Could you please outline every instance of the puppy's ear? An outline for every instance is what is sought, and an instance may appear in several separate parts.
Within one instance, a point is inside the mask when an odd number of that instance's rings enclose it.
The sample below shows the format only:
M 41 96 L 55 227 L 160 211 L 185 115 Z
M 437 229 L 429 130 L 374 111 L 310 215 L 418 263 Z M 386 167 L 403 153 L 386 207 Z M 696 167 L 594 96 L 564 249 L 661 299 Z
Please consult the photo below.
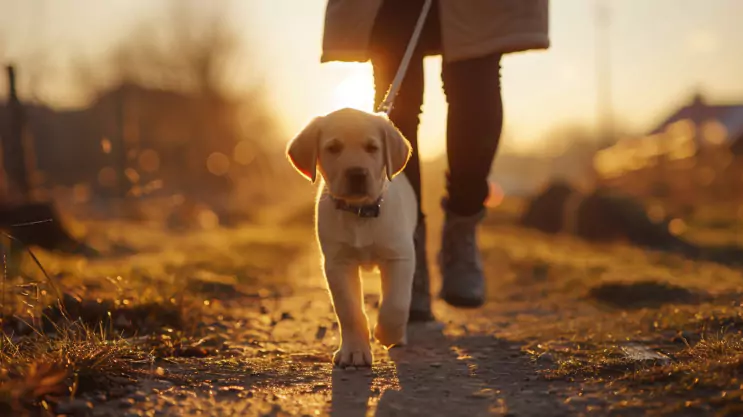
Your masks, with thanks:
M 320 125 L 323 117 L 316 117 L 295 137 L 291 140 L 287 146 L 286 153 L 288 158 L 295 169 L 302 175 L 313 183 L 316 181 L 316 170 L 320 133 Z
M 386 174 L 388 179 L 391 180 L 404 169 L 412 153 L 412 148 L 409 142 L 389 119 L 384 115 L 380 115 L 379 120 L 383 130 L 383 146 L 385 161 Z

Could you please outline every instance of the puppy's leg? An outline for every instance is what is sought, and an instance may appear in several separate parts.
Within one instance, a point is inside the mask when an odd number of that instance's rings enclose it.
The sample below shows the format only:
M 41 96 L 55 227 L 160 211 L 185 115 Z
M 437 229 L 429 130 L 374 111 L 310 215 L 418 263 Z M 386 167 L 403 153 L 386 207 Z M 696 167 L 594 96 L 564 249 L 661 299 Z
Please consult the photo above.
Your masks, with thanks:
M 375 338 L 386 347 L 401 346 L 407 344 L 407 325 L 412 294 L 412 284 L 415 267 L 415 259 L 412 255 L 399 259 L 387 260 L 380 265 L 382 288 L 382 297 L 377 324 L 374 331 Z
M 361 284 L 358 265 L 346 263 L 340 263 L 330 264 L 326 262 L 325 267 L 325 272 L 331 294 L 336 315 L 339 322 L 341 337 L 340 349 L 335 352 L 333 362 L 340 367 L 353 366 L 371 366 L 372 362 L 369 327 L 364 308 Z

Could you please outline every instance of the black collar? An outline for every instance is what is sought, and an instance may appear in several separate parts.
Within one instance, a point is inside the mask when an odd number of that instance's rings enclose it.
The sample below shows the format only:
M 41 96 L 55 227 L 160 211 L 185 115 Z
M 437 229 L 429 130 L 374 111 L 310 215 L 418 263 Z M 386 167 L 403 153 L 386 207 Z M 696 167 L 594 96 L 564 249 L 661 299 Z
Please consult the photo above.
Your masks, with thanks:
M 380 208 L 382 201 L 381 195 L 376 201 L 370 204 L 362 205 L 352 205 L 343 200 L 338 199 L 331 197 L 331 198 L 335 203 L 336 209 L 349 212 L 354 214 L 361 218 L 375 218 L 379 216 L 380 212 Z

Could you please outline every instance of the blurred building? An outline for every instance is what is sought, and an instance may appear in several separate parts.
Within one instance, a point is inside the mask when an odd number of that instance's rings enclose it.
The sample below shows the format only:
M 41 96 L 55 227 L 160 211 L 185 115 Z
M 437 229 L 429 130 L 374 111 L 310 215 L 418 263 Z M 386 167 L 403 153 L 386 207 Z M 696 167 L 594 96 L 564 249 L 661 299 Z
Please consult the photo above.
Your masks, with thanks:
M 147 194 L 157 188 L 164 194 L 180 194 L 200 199 L 222 198 L 236 188 L 259 185 L 257 178 L 271 177 L 275 158 L 269 157 L 273 120 L 267 114 L 261 103 L 235 102 L 222 97 L 178 92 L 124 83 L 102 92 L 85 108 L 71 110 L 55 109 L 41 105 L 24 103 L 27 124 L 26 128 L 34 143 L 37 171 L 33 173 L 33 183 L 36 188 L 49 190 L 59 187 L 84 187 L 86 195 L 102 197 Z M 6 104 L 0 102 L 0 127 L 4 132 L 9 117 Z
M 695 94 L 688 102 L 682 105 L 644 135 L 622 138 L 614 145 L 597 152 L 594 158 L 594 165 L 597 171 L 606 182 L 640 196 L 652 196 L 685 195 L 687 200 L 705 197 L 715 199 L 743 199 L 743 193 L 735 190 L 743 190 L 743 100 L 737 103 L 710 103 L 700 94 Z

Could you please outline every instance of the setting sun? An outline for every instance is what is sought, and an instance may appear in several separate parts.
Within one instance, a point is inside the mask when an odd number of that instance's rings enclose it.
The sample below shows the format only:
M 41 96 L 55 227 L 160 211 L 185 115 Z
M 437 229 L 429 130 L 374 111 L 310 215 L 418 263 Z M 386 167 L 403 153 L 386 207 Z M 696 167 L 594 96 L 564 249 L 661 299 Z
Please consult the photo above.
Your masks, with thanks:
M 370 67 L 359 65 L 359 68 L 340 81 L 333 91 L 332 100 L 334 109 L 338 109 L 348 107 L 366 111 L 373 111 L 375 90 L 374 89 L 373 76 Z

